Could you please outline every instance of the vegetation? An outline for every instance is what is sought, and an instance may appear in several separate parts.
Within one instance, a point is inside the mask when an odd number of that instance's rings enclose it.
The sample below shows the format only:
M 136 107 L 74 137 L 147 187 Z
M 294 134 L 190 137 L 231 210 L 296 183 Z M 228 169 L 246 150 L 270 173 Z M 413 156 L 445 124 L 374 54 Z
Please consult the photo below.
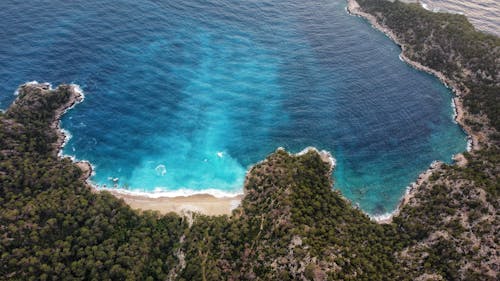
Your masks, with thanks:
M 55 156 L 53 143 L 57 140 L 56 130 L 49 128 L 54 120 L 54 112 L 71 97 L 72 93 L 70 86 L 61 86 L 55 91 L 46 91 L 39 88 L 25 86 L 13 106 L 0 116 L 0 280 L 50 280 L 54 279 L 71 280 L 95 279 L 133 280 L 164 279 L 177 261 L 171 254 L 186 225 L 182 219 L 176 216 L 160 216 L 156 213 L 146 212 L 140 215 L 108 193 L 93 194 L 80 178 L 82 171 L 68 159 L 60 159 Z
M 467 121 L 475 131 L 487 130 L 491 126 L 496 132 L 500 132 L 500 73 L 499 69 L 500 61 L 500 38 L 495 36 L 476 31 L 464 15 L 430 12 L 424 9 L 418 4 L 406 4 L 398 1 L 392 2 L 381 0 L 357 0 L 363 11 L 375 16 L 379 23 L 394 32 L 400 41 L 406 48 L 405 55 L 412 60 L 430 68 L 441 72 L 456 85 L 459 90 L 466 93 L 463 98 L 469 112 L 476 116 Z M 496 142 L 500 140 L 497 133 L 491 136 Z M 479 117 L 487 117 L 487 122 Z
M 499 218 L 498 214 L 499 204 L 498 192 L 500 185 L 500 151 L 499 147 L 500 115 L 500 38 L 476 31 L 463 15 L 428 12 L 418 4 L 408 4 L 378 0 L 357 0 L 363 11 L 374 16 L 379 24 L 390 29 L 404 46 L 404 53 L 408 58 L 432 69 L 440 71 L 456 87 L 466 109 L 464 124 L 470 132 L 478 136 L 481 149 L 470 153 L 464 153 L 468 163 L 462 167 L 443 165 L 435 171 L 429 180 L 423 183 L 409 204 L 405 205 L 398 216 L 394 220 L 402 234 L 410 238 L 410 245 L 396 254 L 409 275 L 449 280 L 498 280 L 498 252 L 494 249 L 498 248 Z
M 494 64 L 499 39 L 475 32 L 461 16 L 429 13 L 415 5 L 377 1 L 359 0 L 361 6 L 395 31 L 409 47 L 411 58 L 431 67 L 435 67 L 468 90 L 468 94 L 463 97 L 471 113 L 468 117 L 475 130 L 488 136 L 481 150 L 465 154 L 467 164 L 460 166 L 440 165 L 428 180 L 424 181 L 390 224 L 376 224 L 341 196 L 339 192 L 331 190 L 330 167 L 314 150 L 298 157 L 279 150 L 251 169 L 245 183 L 246 195 L 232 216 L 209 217 L 195 214 L 188 218 L 182 218 L 174 214 L 163 215 L 153 212 L 136 212 L 107 192 L 94 193 L 82 180 L 82 172 L 71 160 L 56 157 L 58 135 L 54 123 L 57 112 L 66 107 L 75 94 L 70 86 L 61 86 L 54 90 L 46 90 L 36 85 L 23 86 L 15 103 L 5 112 L 0 114 L 0 280 L 295 280 L 498 280 L 498 190 L 500 183 L 500 157 L 496 134 L 498 127 L 498 64 Z

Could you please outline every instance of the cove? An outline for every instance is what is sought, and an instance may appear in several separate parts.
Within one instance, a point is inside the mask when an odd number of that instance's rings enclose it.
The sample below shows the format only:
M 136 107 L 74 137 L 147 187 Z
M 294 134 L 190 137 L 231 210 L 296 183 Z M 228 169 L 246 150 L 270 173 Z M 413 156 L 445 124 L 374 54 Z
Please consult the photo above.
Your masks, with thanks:
M 416 70 L 399 60 L 400 49 L 383 34 L 375 30 L 364 20 L 346 14 L 344 1 L 244 1 L 140 1 L 122 0 L 105 3 L 101 1 L 40 1 L 37 5 L 7 0 L 0 11 L 0 107 L 5 109 L 14 98 L 13 90 L 28 80 L 49 81 L 55 85 L 63 82 L 79 84 L 85 93 L 86 100 L 64 116 L 61 125 L 73 135 L 64 149 L 65 154 L 90 161 L 96 168 L 92 181 L 99 185 L 114 186 L 138 192 L 168 192 L 178 194 L 209 191 L 216 194 L 241 193 L 246 169 L 280 147 L 296 153 L 309 146 L 330 151 L 336 159 L 335 187 L 369 214 L 382 214 L 393 210 L 408 185 L 435 160 L 451 162 L 451 156 L 466 149 L 465 135 L 453 120 L 450 91 L 434 77 Z

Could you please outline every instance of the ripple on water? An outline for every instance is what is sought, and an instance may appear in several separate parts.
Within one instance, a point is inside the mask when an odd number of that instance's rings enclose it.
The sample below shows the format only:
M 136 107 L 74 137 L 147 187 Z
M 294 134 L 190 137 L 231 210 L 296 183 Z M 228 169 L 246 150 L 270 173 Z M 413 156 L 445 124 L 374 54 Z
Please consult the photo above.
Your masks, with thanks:
M 466 149 L 465 135 L 452 120 L 451 93 L 432 76 L 415 70 L 398 59 L 400 49 L 384 35 L 374 30 L 362 19 L 350 16 L 344 11 L 345 1 L 246 1 L 143 1 L 121 0 L 105 5 L 96 0 L 42 1 L 44 9 L 21 2 L 8 0 L 0 11 L 1 35 L 0 46 L 0 74 L 2 78 L 0 104 L 4 109 L 13 99 L 12 90 L 27 80 L 49 81 L 54 85 L 64 82 L 78 83 L 86 93 L 86 100 L 64 116 L 61 125 L 73 135 L 64 152 L 92 162 L 95 166 L 94 182 L 100 185 L 115 186 L 132 191 L 167 195 L 206 192 L 225 194 L 240 193 L 247 168 L 281 146 L 296 153 L 311 145 L 331 152 L 336 159 L 336 187 L 370 214 L 383 214 L 393 209 L 409 183 L 434 160 L 451 161 L 451 156 Z

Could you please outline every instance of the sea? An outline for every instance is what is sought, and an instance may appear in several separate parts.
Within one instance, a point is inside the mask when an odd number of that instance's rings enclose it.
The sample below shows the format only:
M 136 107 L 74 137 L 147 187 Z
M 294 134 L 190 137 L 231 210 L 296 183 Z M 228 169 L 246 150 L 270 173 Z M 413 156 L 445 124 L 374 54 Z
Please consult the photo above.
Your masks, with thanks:
M 331 152 L 337 162 L 333 174 L 334 186 L 356 205 L 371 215 L 380 215 L 393 211 L 410 183 L 435 160 L 452 163 L 452 156 L 466 150 L 467 137 L 454 120 L 451 91 L 433 76 L 417 70 L 400 60 L 401 49 L 382 33 L 374 29 L 363 19 L 346 13 L 346 1 L 334 0 L 305 1 L 249 0 L 188 0 L 182 1 L 136 0 L 42 0 L 36 1 L 2 0 L 0 4 L 0 108 L 6 109 L 15 98 L 14 93 L 18 86 L 28 81 L 78 84 L 85 94 L 85 100 L 62 117 L 62 126 L 71 136 L 62 152 L 77 159 L 90 161 L 96 170 L 90 181 L 101 188 L 116 188 L 123 191 L 151 196 L 169 196 L 209 193 L 219 196 L 242 194 L 246 171 L 281 146 L 294 154 L 310 146 Z
M 468 19 L 478 30 L 498 36 L 500 36 L 500 1 L 496 0 L 420 0 L 420 4 L 427 9 L 436 12 L 444 12 L 461 14 L 465 15 Z M 416 0 L 410 0 L 414 2 Z

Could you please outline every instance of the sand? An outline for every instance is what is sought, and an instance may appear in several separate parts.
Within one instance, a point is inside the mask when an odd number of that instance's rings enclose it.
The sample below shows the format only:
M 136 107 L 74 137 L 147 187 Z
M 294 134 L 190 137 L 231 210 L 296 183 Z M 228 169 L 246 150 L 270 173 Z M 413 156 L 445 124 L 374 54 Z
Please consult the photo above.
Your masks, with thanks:
M 92 165 L 87 161 L 75 161 L 75 163 L 82 171 L 81 180 L 86 183 L 91 191 L 96 193 L 103 192 L 109 192 L 118 198 L 122 199 L 134 209 L 141 210 L 148 210 L 157 211 L 163 214 L 173 212 L 182 215 L 186 215 L 191 212 L 195 212 L 207 215 L 231 215 L 232 210 L 239 206 L 243 195 L 218 198 L 209 194 L 198 194 L 190 196 L 166 197 L 152 198 L 144 196 L 130 194 L 111 189 L 99 189 L 89 181 L 93 171 Z M 57 109 L 52 123 L 50 128 L 57 132 L 58 139 L 54 146 L 54 153 L 60 157 L 69 157 L 62 154 L 62 150 L 67 141 L 67 136 L 60 126 L 60 120 L 62 115 L 77 104 L 83 101 L 84 97 L 77 85 L 72 85 L 72 92 L 68 102 Z M 44 90 L 53 90 L 43 83 L 34 83 L 30 86 L 39 87 L 45 87 Z
M 200 213 L 206 215 L 231 215 L 232 210 L 238 207 L 244 195 L 240 195 L 233 197 L 228 197 L 218 198 L 209 194 L 200 194 L 188 196 L 168 197 L 164 197 L 154 198 L 126 193 L 111 189 L 105 189 L 104 191 L 109 192 L 118 198 L 122 199 L 134 209 L 141 210 L 149 210 L 158 211 L 163 214 L 173 212 L 181 215 L 185 215 L 191 212 Z M 479 149 L 479 144 L 478 137 L 471 134 L 472 131 L 464 123 L 464 116 L 465 112 L 462 105 L 461 97 L 464 93 L 460 92 L 454 83 L 445 77 L 442 73 L 424 66 L 417 62 L 412 61 L 404 55 L 405 46 L 401 44 L 399 40 L 391 30 L 378 24 L 374 16 L 361 11 L 358 3 L 354 0 L 348 0 L 348 11 L 353 14 L 366 18 L 377 29 L 383 32 L 394 41 L 402 48 L 401 58 L 406 62 L 417 69 L 425 71 L 435 75 L 446 85 L 451 87 L 455 94 L 454 101 L 457 113 L 456 118 L 457 123 L 460 124 L 472 139 L 472 149 Z M 392 214 L 376 220 L 380 223 L 391 223 L 392 217 L 398 214 L 401 207 L 411 199 L 420 185 L 427 180 L 434 170 L 439 164 L 435 163 L 426 171 L 420 175 L 417 181 L 410 185 L 404 197 L 402 198 L 398 207 Z M 59 126 L 59 119 L 64 112 L 82 100 L 82 96 L 78 92 L 64 108 L 57 112 L 54 122 L 54 126 L 58 129 L 58 133 L 60 137 L 58 144 L 58 153 L 62 150 L 66 137 Z M 87 182 L 90 188 L 93 192 L 102 192 L 104 189 L 99 189 L 92 185 L 89 179 L 92 173 L 92 166 L 87 161 L 80 161 L 75 164 L 83 170 L 82 179 Z M 463 165 L 464 158 L 457 155 L 458 162 Z
M 239 206 L 243 195 L 232 197 L 228 197 L 218 198 L 208 194 L 200 194 L 188 196 L 151 198 L 143 196 L 133 195 L 121 193 L 113 190 L 106 190 L 118 198 L 122 199 L 134 209 L 141 210 L 151 210 L 158 211 L 163 214 L 173 212 L 182 215 L 192 212 L 215 216 L 220 215 L 231 215 L 232 210 Z
M 90 163 L 86 161 L 79 161 L 75 163 L 82 171 L 82 180 L 86 182 L 92 192 L 108 192 L 112 194 L 116 197 L 124 200 L 131 208 L 142 211 L 150 210 L 159 212 L 162 214 L 173 212 L 180 215 L 189 215 L 189 213 L 197 213 L 214 216 L 223 215 L 231 215 L 232 210 L 238 207 L 244 195 L 239 195 L 232 197 L 218 197 L 208 194 L 199 194 L 187 196 L 165 197 L 161 197 L 155 198 L 127 193 L 114 189 L 106 189 L 98 188 L 88 180 L 92 174 L 92 167 Z

